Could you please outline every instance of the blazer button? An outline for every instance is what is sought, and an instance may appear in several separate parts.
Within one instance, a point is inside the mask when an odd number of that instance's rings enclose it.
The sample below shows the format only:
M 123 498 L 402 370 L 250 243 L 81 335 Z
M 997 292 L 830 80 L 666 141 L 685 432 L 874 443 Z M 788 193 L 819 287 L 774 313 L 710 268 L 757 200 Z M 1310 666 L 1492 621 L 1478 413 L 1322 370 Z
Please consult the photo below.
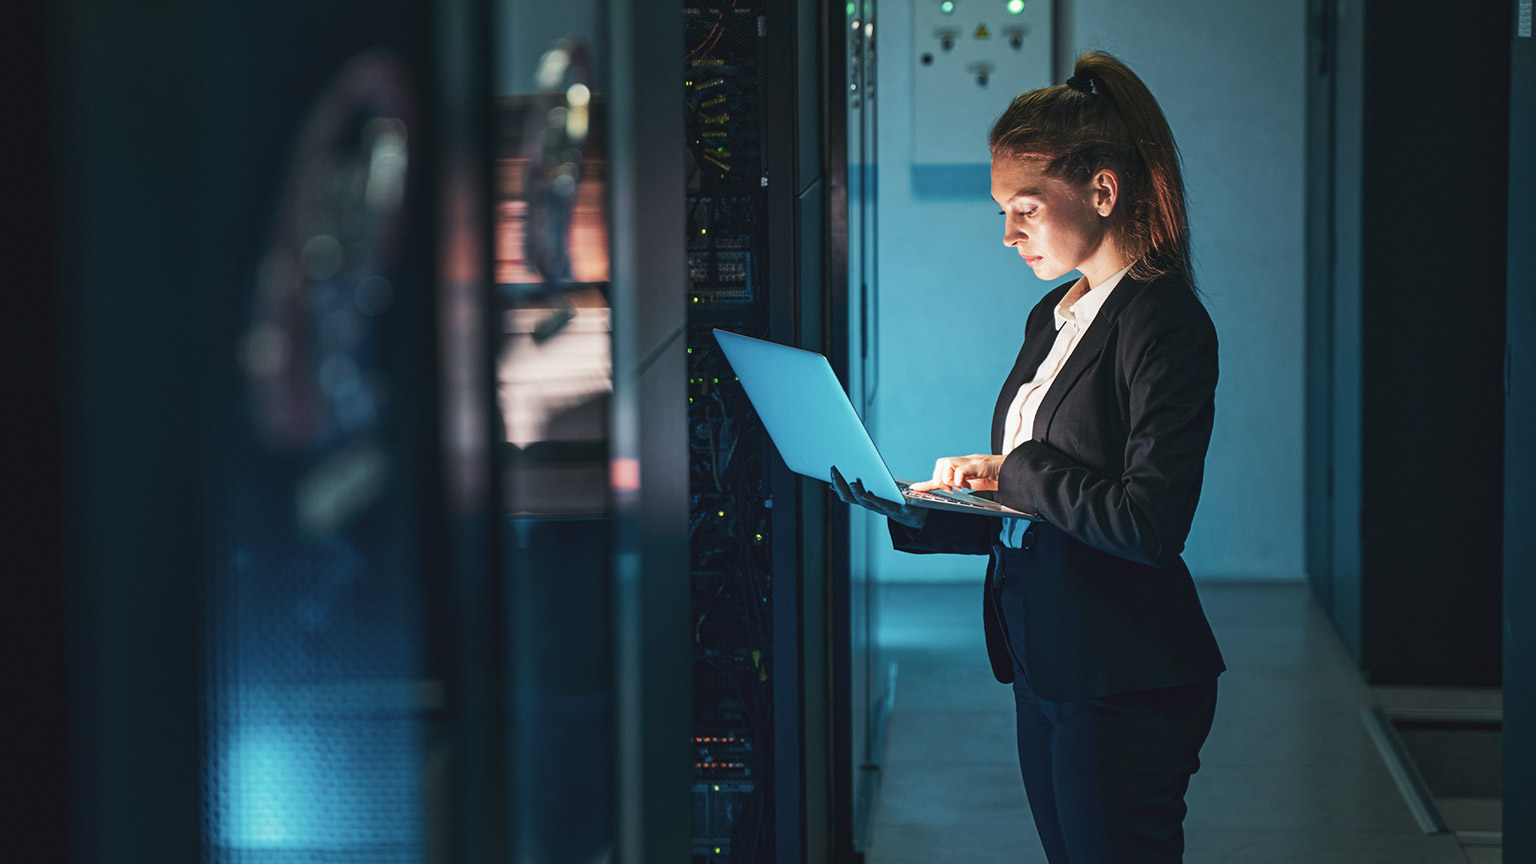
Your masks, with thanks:
M 1032 549 L 1037 539 L 1037 533 L 1032 529 L 1025 532 L 1021 540 L 1020 548 L 1024 550 Z

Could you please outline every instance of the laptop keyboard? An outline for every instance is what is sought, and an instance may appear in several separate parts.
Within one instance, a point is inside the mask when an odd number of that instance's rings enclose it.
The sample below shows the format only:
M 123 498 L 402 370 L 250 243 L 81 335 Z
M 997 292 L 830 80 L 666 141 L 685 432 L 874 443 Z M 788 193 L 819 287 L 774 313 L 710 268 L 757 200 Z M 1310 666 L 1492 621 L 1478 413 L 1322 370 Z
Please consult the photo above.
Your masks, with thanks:
M 902 484 L 900 491 L 909 498 L 913 499 L 947 503 L 987 510 L 998 509 L 999 505 L 992 502 L 967 498 L 959 495 L 944 495 L 914 490 Z

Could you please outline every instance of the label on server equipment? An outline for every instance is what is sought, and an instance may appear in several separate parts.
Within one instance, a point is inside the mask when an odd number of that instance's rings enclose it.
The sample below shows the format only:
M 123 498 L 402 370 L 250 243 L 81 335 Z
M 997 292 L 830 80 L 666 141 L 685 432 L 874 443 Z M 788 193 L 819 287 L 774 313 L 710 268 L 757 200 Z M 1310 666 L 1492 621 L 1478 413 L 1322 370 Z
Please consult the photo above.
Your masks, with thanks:
M 1528 38 L 1532 37 L 1532 0 L 1519 0 L 1518 7 L 1517 34 L 1519 37 Z

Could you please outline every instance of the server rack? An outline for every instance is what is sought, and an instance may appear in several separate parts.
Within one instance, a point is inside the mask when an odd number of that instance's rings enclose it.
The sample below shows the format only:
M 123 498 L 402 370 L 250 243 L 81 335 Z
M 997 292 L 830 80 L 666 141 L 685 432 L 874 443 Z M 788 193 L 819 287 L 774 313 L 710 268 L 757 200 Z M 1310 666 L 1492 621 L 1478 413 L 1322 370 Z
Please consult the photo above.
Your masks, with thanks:
M 832 732 L 830 519 L 823 486 L 791 475 L 779 459 L 712 336 L 715 327 L 829 353 L 832 297 L 825 261 L 826 202 L 824 56 L 828 23 L 811 2 L 779 5 L 753 0 L 704 0 L 684 4 L 683 94 L 687 113 L 687 358 L 690 502 L 689 534 L 694 686 L 694 860 L 741 862 L 825 860 L 832 850 Z
M 687 152 L 688 387 L 690 507 L 690 576 L 693 592 L 694 765 L 693 855 L 696 861 L 772 860 L 775 843 L 774 721 L 781 660 L 773 650 L 774 497 L 766 468 L 771 465 L 769 445 L 711 332 L 714 325 L 767 338 L 772 264 L 768 255 L 768 186 L 766 4 L 701 4 L 685 9 L 684 70 Z

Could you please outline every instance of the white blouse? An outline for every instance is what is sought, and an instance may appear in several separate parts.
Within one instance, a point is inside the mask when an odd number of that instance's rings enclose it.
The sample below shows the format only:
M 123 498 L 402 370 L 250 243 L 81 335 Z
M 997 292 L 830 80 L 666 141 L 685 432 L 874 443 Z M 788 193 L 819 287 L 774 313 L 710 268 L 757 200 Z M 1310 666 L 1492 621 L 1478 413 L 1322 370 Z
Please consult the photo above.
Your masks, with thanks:
M 1051 386 L 1110 294 L 1130 269 L 1129 265 L 1090 290 L 1085 277 L 1081 277 L 1069 290 L 1054 310 L 1054 319 L 1057 335 L 1050 351 L 1037 369 L 1033 378 L 1022 385 L 1011 404 L 1005 419 L 1002 453 L 1004 457 L 1021 443 L 1031 439 L 1035 416 Z M 1003 545 L 1017 548 L 1031 520 L 1018 518 L 1005 518 L 1000 532 Z

